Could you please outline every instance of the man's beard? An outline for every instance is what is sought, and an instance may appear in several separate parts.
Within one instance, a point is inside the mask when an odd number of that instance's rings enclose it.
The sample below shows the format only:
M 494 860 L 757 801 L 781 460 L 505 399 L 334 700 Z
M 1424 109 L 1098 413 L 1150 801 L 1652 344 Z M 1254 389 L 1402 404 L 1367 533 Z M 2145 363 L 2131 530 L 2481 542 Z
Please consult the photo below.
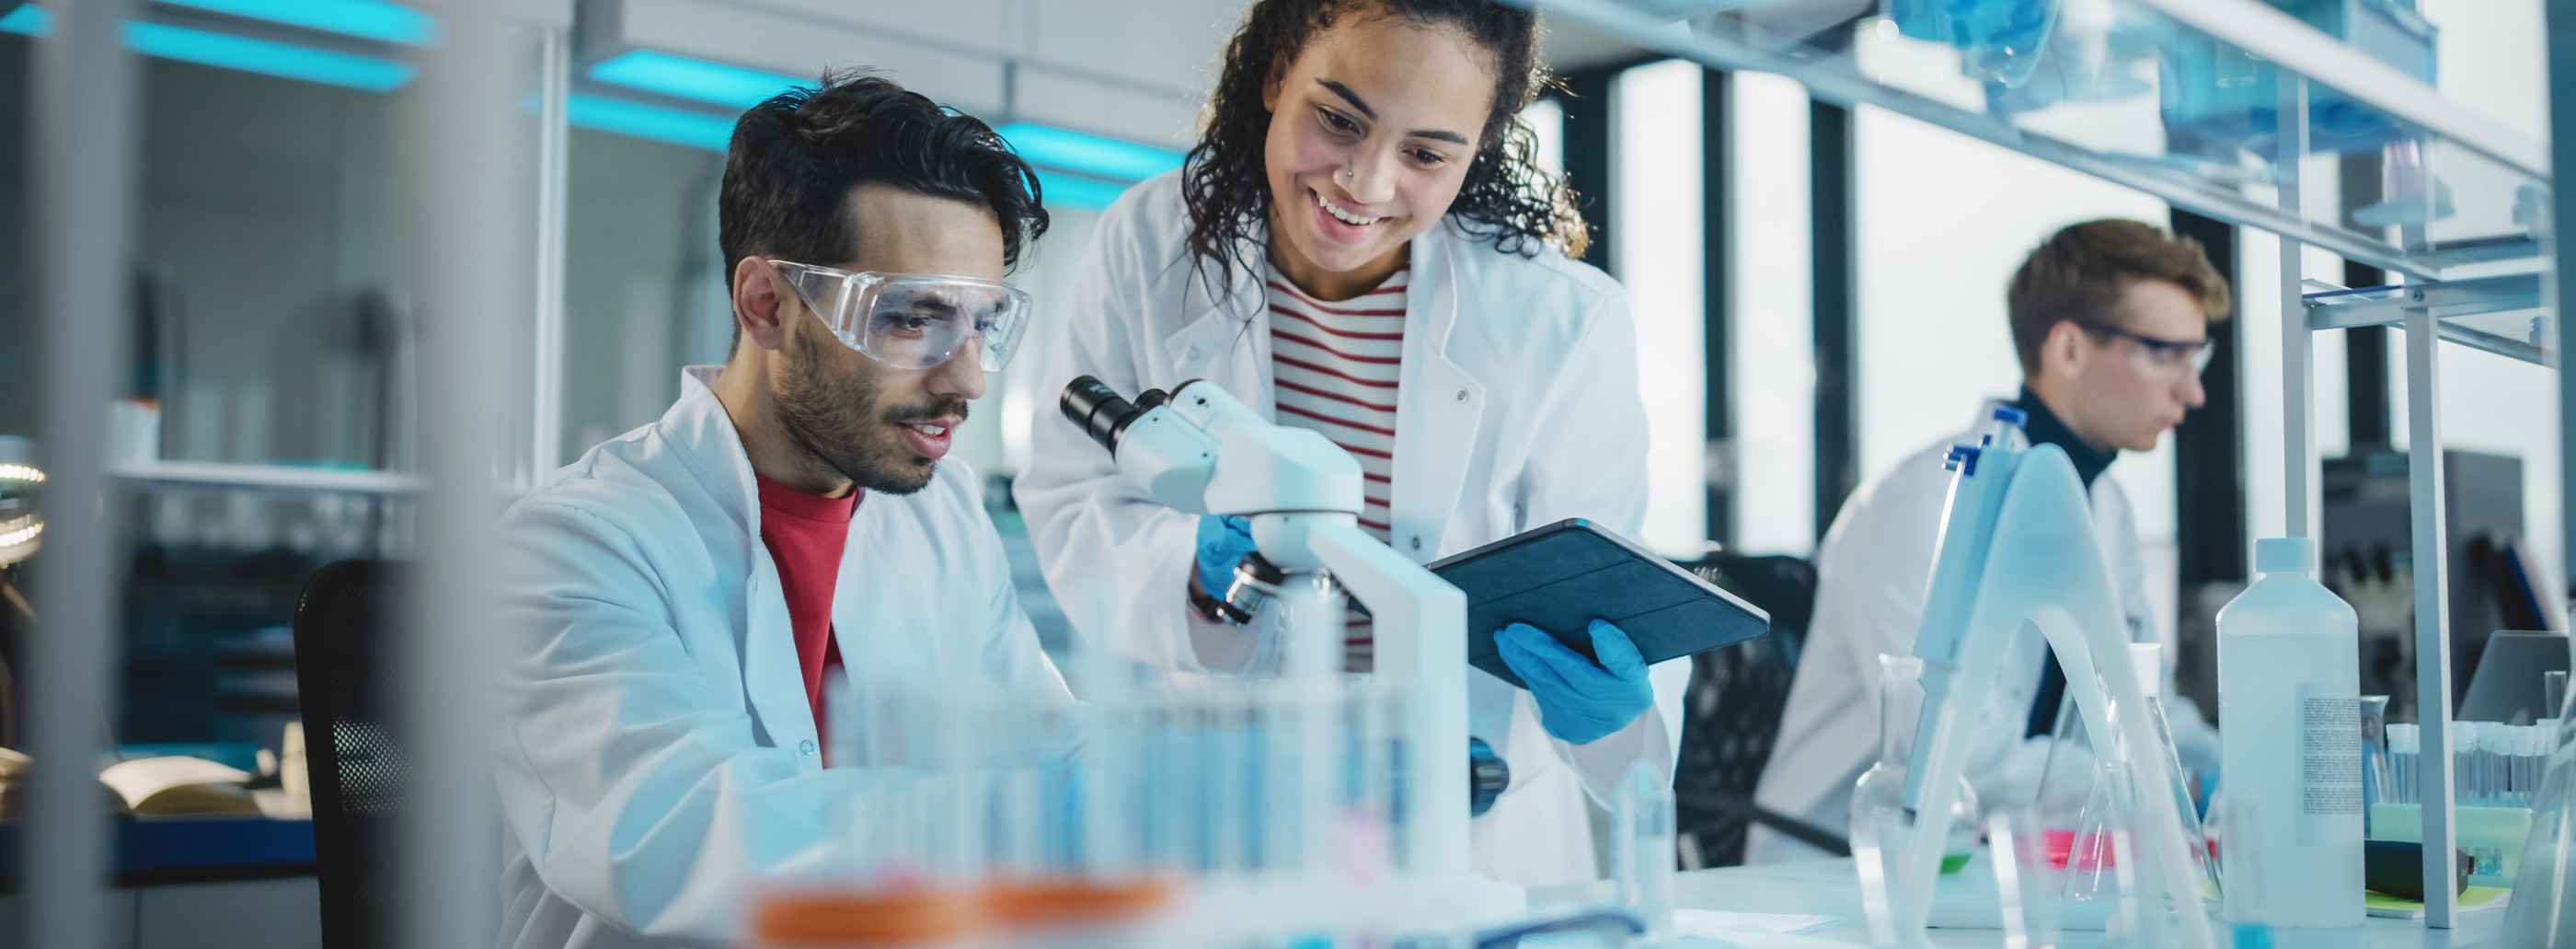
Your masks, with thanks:
M 902 444 L 894 427 L 897 423 L 953 416 L 962 421 L 968 413 L 967 401 L 953 395 L 924 404 L 885 410 L 877 393 L 876 363 L 864 358 L 858 361 L 866 368 L 846 375 L 826 365 L 814 336 L 806 335 L 795 345 L 796 354 L 774 398 L 781 426 L 789 437 L 813 462 L 838 473 L 866 491 L 906 496 L 925 488 L 935 473 L 935 462 L 922 458 Z

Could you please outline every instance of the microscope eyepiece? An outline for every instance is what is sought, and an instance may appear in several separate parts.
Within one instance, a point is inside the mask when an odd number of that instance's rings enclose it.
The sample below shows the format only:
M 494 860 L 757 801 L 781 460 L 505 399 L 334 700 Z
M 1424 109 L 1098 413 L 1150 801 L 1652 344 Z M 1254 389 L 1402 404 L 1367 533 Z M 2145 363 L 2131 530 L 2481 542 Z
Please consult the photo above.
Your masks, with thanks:
M 1099 444 L 1115 453 L 1120 436 L 1134 419 L 1166 401 L 1169 396 L 1161 390 L 1147 390 L 1132 403 L 1094 376 L 1084 375 L 1072 381 L 1064 391 L 1060 404 L 1063 414 Z

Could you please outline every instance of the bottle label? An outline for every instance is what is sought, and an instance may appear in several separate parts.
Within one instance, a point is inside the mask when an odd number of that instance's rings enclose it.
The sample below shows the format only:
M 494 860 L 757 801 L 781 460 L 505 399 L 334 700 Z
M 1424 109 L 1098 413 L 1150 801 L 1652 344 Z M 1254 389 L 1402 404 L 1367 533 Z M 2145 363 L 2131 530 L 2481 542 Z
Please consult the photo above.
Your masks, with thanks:
M 2297 698 L 2301 741 L 2301 786 L 2299 833 L 2300 843 L 2323 842 L 2350 833 L 2350 829 L 2336 829 L 2337 817 L 2358 816 L 2362 810 L 2360 729 L 2358 703 L 2352 696 L 2319 696 L 2302 687 Z

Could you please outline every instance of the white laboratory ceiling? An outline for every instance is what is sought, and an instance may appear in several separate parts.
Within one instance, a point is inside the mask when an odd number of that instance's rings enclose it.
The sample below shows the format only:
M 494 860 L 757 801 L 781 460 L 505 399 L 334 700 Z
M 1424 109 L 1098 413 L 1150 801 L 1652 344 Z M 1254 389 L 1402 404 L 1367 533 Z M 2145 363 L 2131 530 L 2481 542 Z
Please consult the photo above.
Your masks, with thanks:
M 575 55 L 591 63 L 628 49 L 651 49 L 793 76 L 813 76 L 828 67 L 870 66 L 967 111 L 1090 131 L 1139 142 L 1186 148 L 1194 134 L 1196 113 L 1216 70 L 1219 56 L 1244 7 L 1242 0 L 1118 0 L 1114 2 L 1066 2 L 1062 0 L 889 0 L 861 5 L 836 0 L 581 0 Z M 1549 52 L 1561 70 L 1632 58 L 1636 48 L 1572 24 L 1550 23 Z

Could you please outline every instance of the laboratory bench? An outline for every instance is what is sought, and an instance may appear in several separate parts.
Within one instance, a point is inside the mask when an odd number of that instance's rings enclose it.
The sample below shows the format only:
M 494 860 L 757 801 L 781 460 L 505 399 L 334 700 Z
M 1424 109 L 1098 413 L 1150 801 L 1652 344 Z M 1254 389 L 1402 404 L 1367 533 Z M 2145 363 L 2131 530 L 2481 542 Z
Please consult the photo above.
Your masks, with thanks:
M 1674 903 L 1677 908 L 1761 914 L 1797 914 L 1835 917 L 1834 925 L 1792 936 L 1739 937 L 1742 945 L 1791 949 L 1808 946 L 1867 945 L 1869 940 L 1854 871 L 1849 859 L 1823 859 L 1758 866 L 1718 868 L 1677 873 L 1674 882 Z M 2500 946 L 2505 911 L 2500 907 L 2462 912 L 2458 929 L 2429 931 L 2416 921 L 2371 919 L 2361 932 L 2365 938 L 2356 943 L 2339 937 L 2330 944 L 2358 949 L 2459 949 Z M 1611 894 L 1609 883 L 1533 888 L 1528 899 L 1533 910 L 1607 902 Z M 1933 929 L 1930 942 L 1937 946 L 2001 946 L 2003 934 L 1992 929 Z M 2063 933 L 2065 947 L 2098 945 L 2100 933 Z M 2309 943 L 2280 939 L 2274 943 L 2284 949 Z
M 320 949 L 320 907 L 312 826 L 310 820 L 261 817 L 115 818 L 112 835 L 114 887 L 109 899 L 111 938 L 101 945 L 150 949 L 207 946 L 259 946 L 268 949 Z M 16 824 L 0 824 L 0 932 L 18 932 L 22 912 L 18 861 L 25 830 Z

